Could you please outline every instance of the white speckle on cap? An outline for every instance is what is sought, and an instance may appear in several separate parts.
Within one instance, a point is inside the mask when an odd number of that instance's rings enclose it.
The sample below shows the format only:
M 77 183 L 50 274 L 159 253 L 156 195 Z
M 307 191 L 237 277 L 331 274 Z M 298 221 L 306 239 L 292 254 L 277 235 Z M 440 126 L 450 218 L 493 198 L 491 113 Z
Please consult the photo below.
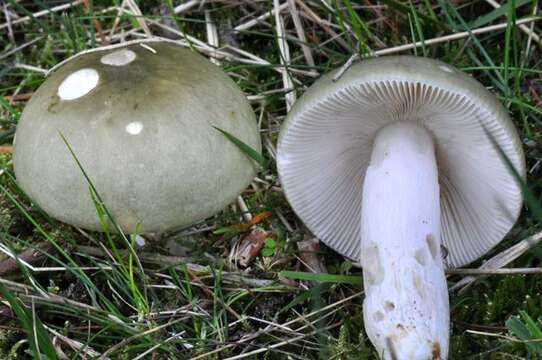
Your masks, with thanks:
M 122 66 L 126 65 L 130 63 L 136 59 L 136 53 L 128 49 L 123 49 L 110 53 L 109 53 L 101 57 L 100 62 L 107 65 L 118 66 Z
M 58 88 L 58 96 L 63 100 L 73 100 L 81 97 L 85 95 L 95 88 L 99 81 L 99 75 L 97 71 L 91 68 L 83 68 L 71 74 L 65 78 Z
M 143 129 L 143 125 L 142 123 L 138 121 L 133 121 L 135 122 L 130 122 L 130 123 L 126 125 L 125 129 L 128 134 L 132 135 L 136 135 L 140 134 Z
M 135 242 L 138 247 L 144 247 L 146 243 L 145 237 L 144 239 L 141 235 L 136 235 L 135 238 Z
M 446 72 L 452 73 L 455 71 L 450 67 L 445 65 L 441 65 L 438 67 L 442 70 Z

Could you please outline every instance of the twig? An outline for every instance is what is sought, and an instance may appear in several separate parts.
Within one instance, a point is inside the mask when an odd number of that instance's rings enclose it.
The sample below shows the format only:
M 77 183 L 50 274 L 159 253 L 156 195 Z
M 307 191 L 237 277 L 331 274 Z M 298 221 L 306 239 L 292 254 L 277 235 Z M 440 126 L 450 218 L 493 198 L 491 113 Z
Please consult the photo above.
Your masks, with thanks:
M 179 322 L 184 320 L 183 318 L 177 319 L 158 326 L 137 334 L 129 337 L 122 340 L 105 351 L 97 360 L 106 360 L 108 355 L 118 349 L 123 347 L 127 345 L 138 338 L 143 337 L 156 332 L 163 329 L 171 326 Z
M 179 44 L 179 41 L 176 41 L 164 38 L 158 37 L 153 37 L 151 38 L 139 39 L 135 40 L 127 41 L 121 43 L 103 46 L 95 48 L 82 51 L 68 58 L 63 60 L 47 70 L 47 76 L 48 76 L 66 63 L 74 59 L 86 54 L 108 50 L 110 50 L 135 44 L 149 43 L 156 42 L 169 42 Z
M 51 249 L 52 247 L 51 243 L 47 242 L 42 242 L 34 248 L 30 248 L 22 252 L 16 256 L 18 260 L 12 257 L 7 258 L 0 262 L 0 276 L 4 276 L 9 274 L 18 270 L 18 263 L 22 262 L 33 265 L 41 262 L 46 259 L 45 253 Z M 0 151 L 1 154 L 1 148 Z
M 252 215 L 249 210 L 242 196 L 240 194 L 237 198 L 237 205 L 242 215 L 244 221 L 247 222 L 251 222 L 253 219 Z
M 315 63 L 312 55 L 311 50 L 306 44 L 307 41 L 304 29 L 294 0 L 286 0 L 289 7 L 291 16 L 294 23 L 294 26 L 296 30 L 297 35 L 300 41 L 300 45 L 308 66 L 314 67 Z
M 75 307 L 82 310 L 97 312 L 102 313 L 104 312 L 100 309 L 95 307 L 94 306 L 72 300 L 55 294 L 47 293 L 44 295 L 34 295 L 36 291 L 33 287 L 23 284 L 8 280 L 0 277 L 0 284 L 4 285 L 11 291 L 17 293 L 20 298 L 41 303 L 62 305 Z
M 71 8 L 80 4 L 84 1 L 82 0 L 77 0 L 70 3 L 60 5 L 44 10 L 34 13 L 31 15 L 27 16 L 11 21 L 11 26 L 15 25 L 32 20 L 32 19 L 44 16 L 54 12 L 57 12 Z M 9 27 L 9 23 L 0 24 L 0 30 L 5 29 L 3 28 Z
M 196 6 L 200 4 L 201 0 L 191 0 L 177 6 L 173 9 L 174 14 L 176 14 L 176 15 L 187 11 Z
M 275 327 L 277 330 L 281 330 L 286 333 L 289 334 L 301 335 L 301 333 L 287 326 L 282 325 L 277 323 L 254 317 L 255 316 L 247 316 L 246 319 L 265 324 L 269 326 Z
M 30 65 L 24 64 L 16 64 L 12 66 L 15 68 L 19 68 L 39 73 L 43 75 L 47 75 L 47 70 L 46 70 L 42 68 Z
M 285 37 L 285 32 L 284 23 L 282 18 L 280 14 L 280 9 L 279 0 L 273 0 L 275 11 L 275 16 L 277 39 L 279 47 L 280 52 L 280 56 L 281 64 L 285 67 L 282 69 L 282 73 L 283 87 L 286 89 L 294 88 L 291 76 L 288 72 L 288 66 L 291 60 L 290 55 L 289 47 Z M 296 100 L 295 92 L 288 92 L 285 96 L 287 113 L 290 110 Z
M 39 36 L 28 42 L 10 50 L 0 55 L 0 60 L 4 59 L 20 51 L 25 48 L 34 44 L 37 42 L 41 41 L 44 37 L 45 36 Z
M 293 343 L 298 341 L 309 336 L 311 336 L 321 332 L 327 331 L 342 325 L 342 322 L 339 322 L 332 325 L 322 328 L 313 331 L 306 334 L 301 335 L 279 342 L 272 345 L 265 346 L 259 349 L 248 352 L 238 355 L 231 357 L 226 358 L 223 360 L 235 360 L 245 358 L 267 351 L 272 350 L 279 347 Z
M 335 81 L 339 80 L 342 76 L 351 66 L 355 61 L 359 60 L 359 54 L 355 53 L 357 54 L 352 55 L 346 62 L 338 71 L 336 75 L 334 76 L 332 80 Z
M 127 5 L 128 6 L 138 22 L 140 26 L 148 37 L 152 37 L 152 34 L 139 7 L 135 1 L 133 0 L 125 0 Z
M 241 24 L 237 26 L 232 30 L 236 31 L 245 31 L 253 27 L 267 19 L 277 13 L 277 9 L 276 7 L 272 10 L 267 12 L 258 17 L 243 24 Z M 279 12 L 287 8 L 289 4 L 285 3 L 282 3 L 278 8 Z
M 277 216 L 281 222 L 285 227 L 288 232 L 293 233 L 294 231 L 293 227 L 292 226 L 287 220 L 280 210 L 280 209 L 276 208 L 275 212 Z
M 131 360 L 140 360 L 145 358 L 146 356 L 165 344 L 166 344 L 173 340 L 178 339 L 182 339 L 182 334 L 183 336 L 186 332 L 187 331 L 182 331 L 182 332 L 174 334 L 165 340 L 159 342 L 143 352 Z M 188 348 L 193 345 L 191 345 L 187 343 L 181 344 L 187 348 Z M 150 358 L 154 360 L 154 357 Z
M 309 239 L 297 242 L 297 246 L 299 251 L 300 258 L 309 271 L 316 273 L 327 273 L 327 271 L 323 258 L 319 255 L 320 251 L 320 243 L 318 238 L 314 237 Z
M 351 50 L 349 46 L 341 37 L 341 35 L 337 34 L 329 25 L 326 21 L 322 19 L 307 5 L 301 0 L 297 0 L 297 4 L 302 8 L 303 8 L 304 12 L 309 19 L 315 22 L 326 32 L 330 35 L 332 39 L 337 41 L 345 50 L 349 51 Z
M 223 297 L 219 297 L 219 299 L 218 299 L 223 307 L 232 315 L 238 320 L 242 320 L 244 318 L 239 314 L 231 307 L 226 303 L 225 304 L 224 299 Z M 189 272 L 190 275 L 193 281 L 202 285 L 204 285 L 203 281 L 200 279 L 198 275 Z M 213 291 L 204 286 L 200 287 L 206 294 L 212 298 L 213 297 L 214 297 Z
M 189 46 L 188 41 L 192 47 L 210 56 L 220 59 L 226 59 L 230 61 L 236 61 L 247 64 L 253 64 L 270 65 L 272 64 L 256 56 L 251 54 L 257 61 L 250 61 L 250 60 L 237 57 L 227 52 L 216 49 L 210 46 L 206 43 L 198 39 L 187 34 L 172 28 L 153 20 L 148 21 L 153 25 L 167 30 L 173 34 L 177 35 L 187 40 L 187 43 L 182 43 L 181 41 L 177 41 L 156 37 L 151 40 L 156 41 L 166 41 L 168 40 L 176 43 L 182 46 Z M 245 56 L 251 53 L 244 52 L 227 44 L 224 48 L 229 48 Z M 295 70 L 309 76 L 310 72 L 299 70 Z M 279 72 L 283 71 L 279 66 L 274 69 Z
M 8 11 L 8 6 L 7 2 L 4 2 L 3 4 L 3 8 L 5 19 L 6 17 L 6 22 L 8 29 L 8 35 L 10 42 L 15 43 L 15 39 L 14 34 L 11 23 L 11 15 L 9 9 Z
M 541 231 L 523 240 L 498 254 L 493 257 L 480 266 L 480 269 L 498 269 L 503 267 L 519 257 L 542 240 L 542 231 Z M 471 276 L 464 278 L 451 287 L 450 292 L 461 288 L 460 292 L 464 291 L 468 285 L 475 281 L 477 278 Z
M 211 231 L 216 229 L 216 225 L 206 225 L 202 227 L 193 227 L 186 230 L 181 231 L 176 235 L 183 236 L 187 236 L 197 234 L 204 232 Z
M 156 254 L 140 253 L 138 256 L 141 262 L 161 266 L 173 266 L 184 265 L 188 271 L 194 274 L 202 275 L 211 274 L 211 267 L 197 264 L 189 263 L 186 258 Z M 242 286 L 263 287 L 268 287 L 277 285 L 277 281 L 272 280 L 252 278 L 236 272 L 222 272 L 222 279 L 226 282 Z M 77 252 L 88 256 L 107 257 L 107 253 L 103 250 L 95 247 L 82 245 L 75 248 Z M 119 250 L 119 254 L 122 256 L 127 256 L 128 252 L 124 250 Z
M 0 251 L 11 258 L 5 260 L 5 268 L 3 269 L 6 273 L 0 275 L 6 275 L 16 270 L 18 264 L 20 264 L 33 272 L 65 272 L 69 270 L 67 267 L 35 267 L 33 264 L 45 259 L 46 258 L 45 251 L 37 251 L 34 249 L 28 249 L 19 255 L 12 252 L 7 246 L 0 242 Z M 105 266 L 103 267 L 78 267 L 78 270 L 84 271 L 93 270 L 111 270 L 111 267 Z M 41 246 L 48 247 L 50 243 L 45 243 Z
M 267 134 L 264 134 L 264 136 L 262 136 L 263 140 L 263 144 L 266 149 L 268 153 L 275 162 L 276 160 L 276 154 L 277 152 L 275 146 L 272 141 Z
M 206 26 L 207 41 L 209 45 L 216 49 L 219 45 L 219 40 L 216 26 L 213 21 L 211 17 L 211 13 L 209 10 L 205 10 L 204 13 L 205 18 Z M 220 62 L 217 58 L 216 60 L 216 55 L 215 55 L 211 57 L 211 61 L 216 64 L 220 66 Z
M 282 74 L 284 67 L 282 66 L 277 66 L 272 64 L 268 61 L 261 58 L 247 51 L 236 48 L 230 45 L 225 45 L 224 48 L 232 50 L 241 55 L 253 60 L 255 61 L 250 61 L 247 59 L 232 58 L 237 61 L 242 62 L 249 64 L 257 64 L 265 66 L 270 66 L 276 71 Z M 301 69 L 289 68 L 290 72 L 301 75 L 311 77 L 318 77 L 318 73 L 311 71 L 306 71 Z M 281 89 L 277 91 L 284 91 L 287 89 Z M 295 82 L 300 83 L 299 80 Z M 232 54 L 227 54 L 230 56 Z
M 541 338 L 530 339 L 526 340 L 522 340 L 517 338 L 495 333 L 485 332 L 473 330 L 466 330 L 466 332 L 473 334 L 480 335 L 496 337 L 507 340 L 512 342 L 523 343 L 537 343 L 542 342 Z
M 228 349 L 239 345 L 243 343 L 250 342 L 260 336 L 266 334 L 275 330 L 275 328 L 267 327 L 261 330 L 260 330 L 255 333 L 245 337 L 238 341 L 234 344 L 229 344 L 192 358 L 191 360 L 197 360 L 207 358 L 211 355 L 216 354 Z M 293 324 L 299 321 L 304 320 L 320 313 L 341 305 L 346 302 L 353 300 L 355 298 L 360 296 L 364 292 L 359 292 L 352 295 L 314 311 L 306 315 L 300 316 L 281 325 L 281 327 L 288 327 Z M 295 330 L 299 332 L 299 329 Z
M 233 257 L 236 262 L 238 261 L 241 266 L 246 267 L 258 255 L 261 249 L 264 245 L 265 241 L 271 235 L 266 231 L 258 227 L 254 227 L 241 241 L 238 248 Z
M 126 0 L 123 0 L 120 6 L 116 8 L 117 12 L 117 15 L 114 20 L 111 28 L 109 34 L 109 42 L 111 42 L 112 41 L 115 34 L 117 28 L 120 22 L 120 18 L 126 6 Z
M 542 46 L 542 42 L 540 36 L 532 31 L 528 26 L 524 25 L 519 25 L 519 28 L 537 43 Z M 501 8 L 501 5 L 494 0 L 485 0 L 486 2 L 496 9 Z M 508 3 L 507 6 L 509 6 Z
M 503 29 L 507 27 L 509 23 L 505 22 L 476 29 L 470 31 L 466 31 L 426 40 L 379 50 L 373 52 L 370 56 L 378 56 L 391 54 L 420 47 L 456 40 L 469 37 L 473 35 L 481 34 L 495 31 Z M 354 54 L 347 62 L 337 73 L 333 78 L 333 81 L 337 81 L 344 73 L 353 62 L 359 59 L 359 54 Z M 525 24 L 542 20 L 542 17 L 529 17 L 517 20 L 516 19 L 515 26 Z
M 526 46 L 524 52 L 525 56 L 523 57 L 521 63 L 521 65 L 523 68 L 531 52 L 531 48 L 533 37 L 528 37 Z M 531 12 L 532 17 L 537 15 L 539 6 L 533 6 L 532 13 Z M 530 30 L 534 33 L 534 29 L 535 23 L 533 22 L 529 24 L 530 26 Z
M 446 270 L 446 274 L 455 275 L 502 275 L 525 274 L 542 274 L 542 267 L 536 267 L 534 268 L 507 268 L 493 269 L 471 268 L 466 268 L 452 269 Z
M 101 355 L 101 354 L 86 344 L 69 338 L 66 336 L 61 334 L 48 326 L 44 325 L 47 330 L 52 334 L 58 338 L 65 343 L 75 351 L 80 352 L 92 357 L 97 357 Z M 108 360 L 107 356 L 104 360 Z

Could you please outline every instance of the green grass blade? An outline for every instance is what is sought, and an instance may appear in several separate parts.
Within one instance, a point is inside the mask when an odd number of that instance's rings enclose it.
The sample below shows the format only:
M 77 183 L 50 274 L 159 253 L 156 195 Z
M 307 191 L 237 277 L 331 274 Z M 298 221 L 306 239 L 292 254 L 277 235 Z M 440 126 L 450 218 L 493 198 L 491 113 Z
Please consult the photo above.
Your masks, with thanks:
M 26 334 L 30 348 L 33 354 L 33 359 L 54 360 L 58 359 L 55 349 L 42 323 L 35 313 L 33 314 L 25 308 L 18 298 L 17 298 L 7 289 L 0 283 L 0 293 L 5 300 L 10 304 L 12 310 L 18 319 Z
M 509 10 L 509 5 L 510 7 L 511 2 L 506 3 L 508 4 L 504 4 L 497 8 L 483 15 L 478 17 L 473 21 L 469 23 L 469 27 L 476 28 L 484 26 L 503 16 L 505 16 Z M 532 3 L 532 0 L 517 0 L 512 8 L 516 9 L 524 5 Z
M 289 279 L 298 280 L 314 281 L 336 283 L 343 283 L 355 285 L 359 286 L 362 282 L 361 276 L 340 275 L 320 273 L 303 272 L 289 271 L 280 271 L 279 275 Z
M 535 342 L 531 340 L 542 340 L 542 337 L 533 334 L 532 329 L 534 322 L 525 312 L 521 312 L 521 317 L 523 320 L 527 319 L 527 324 L 521 321 L 519 317 L 514 316 L 508 319 L 505 324 L 507 328 L 510 332 L 521 340 L 525 341 L 525 343 L 529 350 L 535 353 L 535 354 L 542 355 L 542 342 Z M 535 325 L 538 334 L 541 330 Z
M 362 55 L 372 53 L 367 43 L 367 39 L 370 35 L 370 31 L 365 23 L 359 16 L 354 9 L 350 0 L 342 0 L 346 6 L 347 12 L 350 19 L 351 26 L 353 27 L 358 41 L 358 52 Z M 368 36 L 364 36 L 365 33 Z
M 408 14 L 410 10 L 409 6 L 396 0 L 381 0 L 382 3 L 397 11 L 398 13 L 403 14 Z M 448 25 L 431 16 L 418 12 L 418 16 L 423 19 L 428 21 L 439 27 L 440 29 L 449 31 L 452 29 Z
M 219 128 L 215 126 L 211 126 L 215 129 L 220 132 L 229 140 L 234 144 L 246 155 L 257 163 L 261 168 L 265 170 L 268 165 L 266 159 L 260 153 L 244 142 L 228 132 Z
M 427 49 L 425 43 L 425 37 L 423 31 L 423 23 L 418 15 L 418 11 L 416 11 L 416 9 L 412 1 L 409 1 L 410 8 L 409 19 L 410 21 L 410 14 L 412 15 L 412 19 L 414 23 L 415 28 L 417 35 L 417 37 L 422 44 L 422 50 L 423 56 L 427 56 Z M 416 39 L 414 35 L 414 29 L 412 29 L 412 24 L 411 26 L 411 31 L 413 38 L 413 39 L 416 43 Z
M 542 331 L 540 328 L 532 318 L 524 311 L 519 311 L 521 318 L 525 321 L 526 325 L 529 330 L 535 337 L 535 338 L 540 339 L 542 340 Z
M 6 109 L 11 115 L 12 116 L 5 119 L 10 122 L 15 123 L 14 119 L 19 117 L 20 115 L 19 111 L 12 105 L 2 96 L 0 96 L 0 108 L 2 107 Z

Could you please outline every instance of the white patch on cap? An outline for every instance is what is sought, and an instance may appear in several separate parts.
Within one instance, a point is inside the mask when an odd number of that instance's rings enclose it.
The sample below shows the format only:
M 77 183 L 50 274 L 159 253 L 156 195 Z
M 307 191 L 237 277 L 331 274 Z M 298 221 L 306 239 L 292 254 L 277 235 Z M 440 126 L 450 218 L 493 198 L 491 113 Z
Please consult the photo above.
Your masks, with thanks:
M 102 56 L 100 60 L 103 64 L 115 66 L 122 66 L 126 65 L 130 63 L 136 59 L 136 53 L 128 49 L 122 49 Z
M 438 67 L 442 70 L 446 72 L 452 73 L 455 71 L 450 67 L 445 65 L 441 65 Z
M 58 96 L 63 100 L 73 100 L 85 95 L 95 88 L 99 81 L 99 75 L 97 71 L 91 68 L 83 68 L 71 74 L 65 78 L 58 88 Z
M 136 135 L 140 134 L 143 129 L 143 125 L 142 123 L 138 121 L 133 121 L 135 122 L 130 122 L 130 123 L 126 125 L 125 129 L 128 134 L 132 135 Z
M 135 238 L 135 242 L 138 247 L 144 247 L 146 243 L 145 238 L 144 238 L 140 235 L 136 235 Z

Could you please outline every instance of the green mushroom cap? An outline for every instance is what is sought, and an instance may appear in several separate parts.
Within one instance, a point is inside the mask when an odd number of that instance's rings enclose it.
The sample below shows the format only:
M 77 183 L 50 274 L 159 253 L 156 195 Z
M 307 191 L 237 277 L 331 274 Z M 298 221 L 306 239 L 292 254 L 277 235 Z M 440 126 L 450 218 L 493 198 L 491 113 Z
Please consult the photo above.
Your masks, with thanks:
M 246 99 L 235 83 L 218 68 L 200 55 L 169 42 L 144 42 L 81 54 L 64 63 L 41 85 L 27 105 L 18 124 L 14 149 L 14 166 L 17 179 L 27 194 L 48 214 L 66 223 L 92 230 L 103 230 L 87 181 L 62 137 L 67 141 L 117 223 L 127 233 L 161 232 L 183 228 L 212 215 L 227 206 L 252 179 L 256 171 L 255 165 L 241 150 L 214 127 L 224 130 L 260 152 L 261 143 L 254 115 Z

